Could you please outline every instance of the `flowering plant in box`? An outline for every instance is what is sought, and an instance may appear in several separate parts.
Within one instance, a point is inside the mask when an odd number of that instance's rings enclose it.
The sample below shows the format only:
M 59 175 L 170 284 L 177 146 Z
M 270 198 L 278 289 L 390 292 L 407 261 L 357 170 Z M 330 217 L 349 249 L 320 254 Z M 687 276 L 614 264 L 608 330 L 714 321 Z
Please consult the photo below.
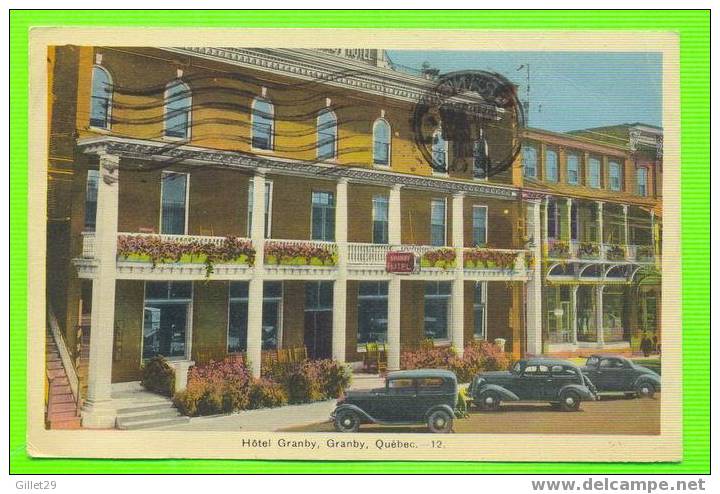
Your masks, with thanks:
M 606 252 L 607 258 L 611 260 L 624 260 L 626 254 L 624 246 L 618 245 L 610 245 Z
M 565 258 L 569 257 L 569 243 L 562 241 L 553 241 L 548 247 L 548 256 L 555 258 Z
M 509 270 L 514 269 L 516 259 L 518 254 L 514 252 L 509 252 L 490 249 L 475 248 L 465 250 L 464 255 L 464 267 L 470 269 L 500 269 Z
M 579 258 L 597 258 L 599 255 L 599 246 L 597 243 L 589 242 L 581 242 L 579 246 L 578 252 Z
M 337 251 L 335 247 L 327 246 L 320 246 L 309 243 L 279 242 L 267 242 L 265 245 L 265 264 L 278 265 L 302 265 L 325 266 L 335 266 L 337 263 Z
M 425 252 L 421 258 L 421 267 L 435 267 L 445 269 L 451 269 L 456 267 L 456 253 L 454 249 L 450 248 L 441 248 Z
M 235 237 L 226 237 L 219 245 L 211 242 L 194 240 L 189 242 L 180 242 L 164 239 L 158 235 L 123 235 L 118 237 L 117 255 L 119 259 L 132 261 L 151 262 L 154 268 L 158 263 L 200 263 L 205 264 L 208 277 L 212 273 L 214 264 L 219 263 L 233 263 L 254 265 L 255 251 L 250 241 Z

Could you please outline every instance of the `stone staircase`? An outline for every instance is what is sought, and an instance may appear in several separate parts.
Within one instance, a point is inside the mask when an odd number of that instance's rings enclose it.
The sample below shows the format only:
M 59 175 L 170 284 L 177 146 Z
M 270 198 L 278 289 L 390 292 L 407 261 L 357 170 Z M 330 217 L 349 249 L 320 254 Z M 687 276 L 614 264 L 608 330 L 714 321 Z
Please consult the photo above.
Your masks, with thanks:
M 81 418 L 79 412 L 79 403 L 72 389 L 68 375 L 64 367 L 58 347 L 52 334 L 48 332 L 46 336 L 46 374 L 47 380 L 46 425 L 51 429 L 79 429 L 81 425 Z
M 122 383 L 113 386 L 112 398 L 117 411 L 116 428 L 123 430 L 146 429 L 179 424 L 189 422 L 190 418 L 180 414 L 170 399 L 147 391 L 138 383 Z

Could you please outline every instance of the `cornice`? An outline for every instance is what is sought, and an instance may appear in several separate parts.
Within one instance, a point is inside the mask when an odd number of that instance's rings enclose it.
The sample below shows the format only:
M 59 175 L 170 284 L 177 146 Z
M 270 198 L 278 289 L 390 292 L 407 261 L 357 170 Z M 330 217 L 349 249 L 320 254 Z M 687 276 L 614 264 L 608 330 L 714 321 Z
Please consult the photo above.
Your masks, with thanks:
M 105 156 L 109 155 L 161 163 L 165 160 L 168 164 L 211 165 L 243 169 L 250 171 L 265 169 L 267 173 L 275 173 L 320 179 L 335 180 L 344 178 L 352 182 L 391 187 L 398 185 L 409 188 L 435 191 L 451 194 L 464 192 L 471 195 L 507 199 L 517 199 L 517 189 L 486 184 L 368 169 L 355 167 L 267 157 L 236 152 L 189 146 L 168 146 L 165 142 L 150 141 L 109 136 L 102 136 L 79 140 L 77 144 L 81 151 L 86 154 Z
M 324 85 L 391 98 L 407 102 L 416 103 L 434 95 L 434 84 L 431 80 L 381 67 L 373 66 L 351 59 L 309 49 L 260 49 L 209 47 L 170 47 L 163 50 L 207 59 L 308 81 L 315 81 L 319 85 Z M 481 97 L 457 96 L 448 100 L 486 106 L 497 114 L 504 113 L 504 109 L 488 104 Z

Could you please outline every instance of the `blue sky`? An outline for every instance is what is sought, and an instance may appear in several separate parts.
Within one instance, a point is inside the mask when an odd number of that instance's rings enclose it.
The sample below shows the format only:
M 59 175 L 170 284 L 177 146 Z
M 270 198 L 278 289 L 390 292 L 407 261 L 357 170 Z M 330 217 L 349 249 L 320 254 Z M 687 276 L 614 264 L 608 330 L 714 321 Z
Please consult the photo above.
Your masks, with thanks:
M 519 85 L 520 97 L 525 100 L 527 74 L 525 70 L 515 70 L 521 65 L 530 64 L 531 106 L 529 118 L 530 126 L 558 132 L 623 123 L 641 122 L 662 127 L 662 57 L 660 53 L 524 52 L 411 51 L 388 50 L 387 54 L 394 63 L 418 69 L 425 60 L 443 73 L 466 69 L 498 72 Z

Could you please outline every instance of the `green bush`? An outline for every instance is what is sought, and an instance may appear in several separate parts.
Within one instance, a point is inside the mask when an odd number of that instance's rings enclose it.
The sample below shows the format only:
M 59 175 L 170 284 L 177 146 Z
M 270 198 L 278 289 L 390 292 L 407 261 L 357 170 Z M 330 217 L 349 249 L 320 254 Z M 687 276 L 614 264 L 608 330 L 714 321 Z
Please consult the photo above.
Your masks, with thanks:
M 173 368 L 171 367 L 163 356 L 156 356 L 145 362 L 142 368 L 142 377 L 141 384 L 149 391 L 170 397 L 173 395 L 175 384 L 175 373 Z
M 286 391 L 283 386 L 267 379 L 259 379 L 254 382 L 250 388 L 248 408 L 252 409 L 265 408 L 270 408 L 282 406 L 288 404 L 288 396 Z

